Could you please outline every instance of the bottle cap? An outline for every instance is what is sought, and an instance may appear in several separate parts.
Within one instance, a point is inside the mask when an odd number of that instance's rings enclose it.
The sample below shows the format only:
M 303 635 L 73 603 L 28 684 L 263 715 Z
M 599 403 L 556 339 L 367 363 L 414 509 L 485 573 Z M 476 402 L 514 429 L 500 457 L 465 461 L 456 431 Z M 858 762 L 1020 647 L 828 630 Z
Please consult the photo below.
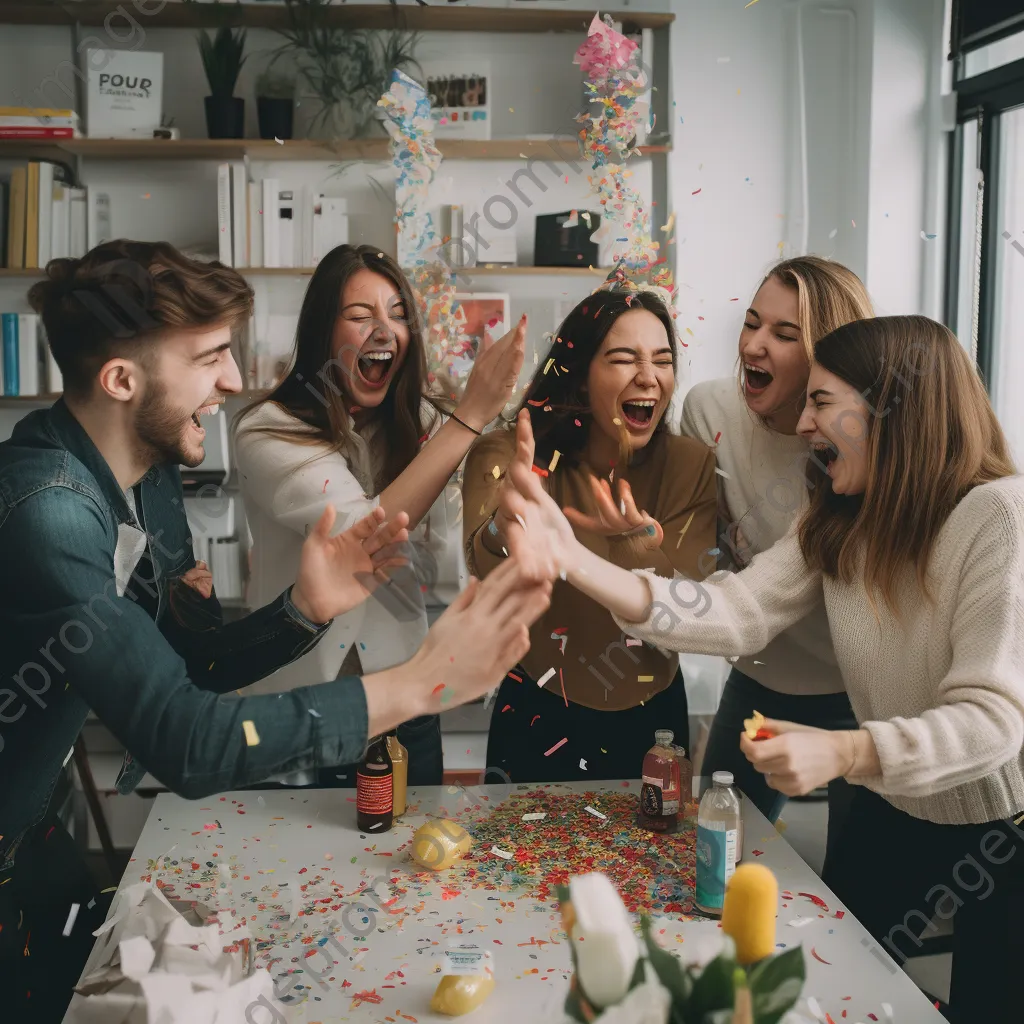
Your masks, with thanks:
M 733 773 L 726 771 L 715 771 L 712 776 L 713 782 L 719 784 L 727 786 L 732 786 L 734 783 L 734 778 Z
M 671 746 L 674 736 L 674 734 L 672 730 L 656 730 L 655 735 L 655 742 L 660 745 L 665 746 Z

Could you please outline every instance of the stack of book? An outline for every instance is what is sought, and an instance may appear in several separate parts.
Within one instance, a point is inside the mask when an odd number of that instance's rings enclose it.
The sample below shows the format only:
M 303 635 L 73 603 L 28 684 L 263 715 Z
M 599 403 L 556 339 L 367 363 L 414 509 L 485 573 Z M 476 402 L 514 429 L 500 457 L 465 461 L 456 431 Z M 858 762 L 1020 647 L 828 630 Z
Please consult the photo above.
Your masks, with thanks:
M 240 268 L 249 267 L 315 267 L 326 253 L 349 240 L 348 210 L 346 199 L 325 196 L 308 188 L 282 189 L 280 179 L 268 178 L 258 182 L 249 180 L 243 162 L 220 164 L 218 168 L 218 259 L 225 264 Z
M 87 247 L 87 189 L 70 185 L 68 170 L 64 165 L 43 161 L 33 161 L 13 169 L 8 181 L 0 181 L 0 257 L 7 268 L 42 268 L 51 259 L 63 257 L 79 257 L 85 254 Z
M 63 387 L 60 371 L 52 356 L 38 314 L 0 313 L 0 331 L 2 335 L 2 358 L 0 362 L 0 392 L 5 396 L 34 396 L 59 393 Z
M 81 137 L 79 117 L 73 110 L 8 106 L 0 106 L 0 139 L 57 139 Z

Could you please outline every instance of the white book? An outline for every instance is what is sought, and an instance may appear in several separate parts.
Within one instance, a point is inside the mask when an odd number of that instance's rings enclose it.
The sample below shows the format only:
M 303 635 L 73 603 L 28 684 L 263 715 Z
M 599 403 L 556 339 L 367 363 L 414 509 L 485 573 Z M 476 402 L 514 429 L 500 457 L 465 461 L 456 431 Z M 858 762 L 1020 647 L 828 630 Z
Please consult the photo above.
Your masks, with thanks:
M 297 266 L 304 267 L 310 267 L 314 265 L 314 251 L 313 238 L 315 209 L 318 197 L 311 188 L 303 187 L 298 194 L 299 200 L 297 204 L 299 216 L 296 226 L 300 236 L 298 240 Z
M 38 267 L 45 267 L 52 257 L 52 228 L 53 206 L 54 164 L 41 160 L 39 167 L 38 222 Z
M 248 200 L 249 267 L 263 267 L 264 249 L 262 203 L 262 183 L 250 182 L 247 184 Z
M 281 267 L 280 250 L 280 243 L 278 225 L 278 198 L 279 180 L 274 178 L 264 178 L 262 184 L 262 196 L 264 252 L 264 267 Z
M 232 256 L 231 189 L 230 182 L 231 178 L 230 165 L 222 162 L 218 167 L 218 183 L 217 200 L 218 222 L 218 257 L 219 261 L 229 266 L 233 265 Z
M 295 200 L 293 191 L 285 190 L 278 193 L 278 216 L 277 220 L 280 266 L 287 267 L 296 267 L 296 259 Z
M 19 314 L 18 330 L 19 334 L 19 395 L 24 396 L 40 395 L 39 354 L 39 314 Z
M 80 258 L 85 255 L 88 247 L 87 214 L 87 188 L 68 188 L 69 196 L 69 255 L 73 258 Z
M 63 258 L 70 255 L 70 196 L 68 186 L 61 182 L 54 182 L 52 193 L 52 211 L 50 253 L 52 259 Z
M 160 127 L 162 112 L 163 53 L 110 49 L 86 49 L 82 66 L 87 70 L 87 133 L 89 137 L 121 138 L 152 137 L 152 130 Z
M 314 208 L 314 225 L 313 266 L 317 265 L 324 256 L 337 246 L 348 243 L 349 239 L 347 199 L 341 198 L 318 196 L 318 202 Z
M 247 256 L 248 246 L 247 218 L 248 212 L 246 171 L 244 163 L 239 161 L 232 164 L 232 244 L 234 257 L 233 266 L 244 267 L 249 265 Z
M 106 193 L 85 189 L 88 209 L 88 227 L 87 250 L 113 239 L 112 224 L 112 215 L 110 195 Z

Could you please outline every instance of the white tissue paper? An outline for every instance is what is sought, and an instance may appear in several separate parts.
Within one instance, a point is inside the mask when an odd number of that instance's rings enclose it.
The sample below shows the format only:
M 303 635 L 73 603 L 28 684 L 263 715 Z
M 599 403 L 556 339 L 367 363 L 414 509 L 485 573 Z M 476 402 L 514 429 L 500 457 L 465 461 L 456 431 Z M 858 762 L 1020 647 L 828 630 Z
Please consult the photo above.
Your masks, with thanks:
M 593 1024 L 667 1024 L 670 1009 L 671 995 L 660 983 L 648 961 L 644 963 L 645 979 L 643 983 L 630 991 L 619 1004 L 609 1007 L 593 1020 Z
M 75 991 L 64 1024 L 170 1024 L 235 1024 L 246 1019 L 246 1009 L 254 1004 L 273 1005 L 273 983 L 268 971 L 251 972 L 250 934 L 244 923 L 226 927 L 224 936 L 213 912 L 200 904 L 173 903 L 152 883 L 139 883 L 118 892 L 108 920 L 95 932 L 97 943 L 88 966 Z

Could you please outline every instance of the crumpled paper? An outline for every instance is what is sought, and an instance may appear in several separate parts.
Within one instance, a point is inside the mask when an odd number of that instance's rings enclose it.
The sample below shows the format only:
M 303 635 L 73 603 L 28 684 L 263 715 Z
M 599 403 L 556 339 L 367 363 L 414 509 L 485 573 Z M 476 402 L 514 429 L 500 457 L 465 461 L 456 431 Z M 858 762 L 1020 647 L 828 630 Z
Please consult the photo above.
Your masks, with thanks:
M 90 962 L 96 964 L 79 980 L 64 1024 L 235 1024 L 246 1019 L 246 1010 L 254 1005 L 273 1006 L 273 983 L 268 971 L 251 972 L 250 936 L 244 924 L 235 926 L 223 937 L 214 913 L 202 905 L 173 903 L 152 883 L 138 883 L 119 892 L 108 920 L 94 933 L 98 941 Z

